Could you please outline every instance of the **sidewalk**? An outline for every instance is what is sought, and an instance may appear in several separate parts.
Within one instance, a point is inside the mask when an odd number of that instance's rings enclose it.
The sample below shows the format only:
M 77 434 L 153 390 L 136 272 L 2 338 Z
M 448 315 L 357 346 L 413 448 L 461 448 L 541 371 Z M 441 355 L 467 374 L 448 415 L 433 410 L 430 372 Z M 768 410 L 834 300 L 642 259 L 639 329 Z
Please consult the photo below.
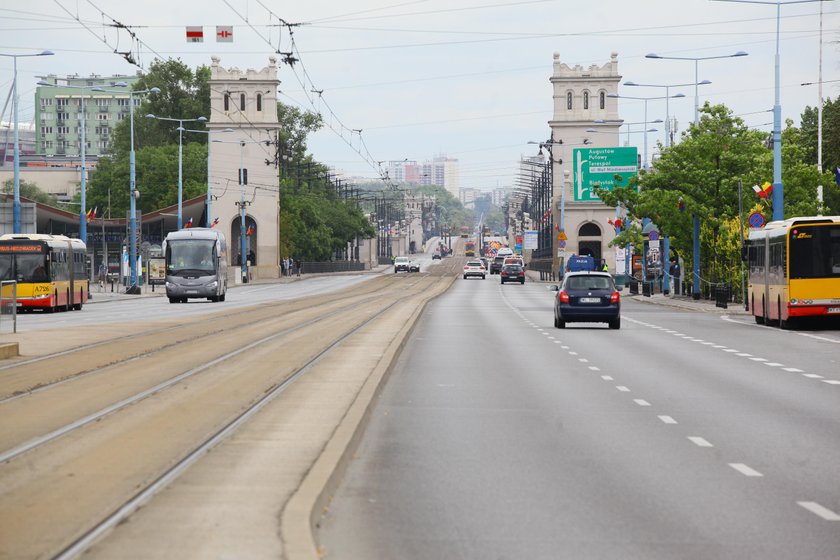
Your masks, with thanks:
M 717 307 L 714 300 L 705 300 L 703 299 L 695 300 L 689 296 L 666 296 L 660 293 L 651 296 L 635 295 L 626 295 L 622 294 L 623 297 L 632 299 L 640 302 L 665 306 L 688 310 L 717 313 L 731 315 L 747 315 L 749 314 L 740 303 L 729 303 L 726 309 Z

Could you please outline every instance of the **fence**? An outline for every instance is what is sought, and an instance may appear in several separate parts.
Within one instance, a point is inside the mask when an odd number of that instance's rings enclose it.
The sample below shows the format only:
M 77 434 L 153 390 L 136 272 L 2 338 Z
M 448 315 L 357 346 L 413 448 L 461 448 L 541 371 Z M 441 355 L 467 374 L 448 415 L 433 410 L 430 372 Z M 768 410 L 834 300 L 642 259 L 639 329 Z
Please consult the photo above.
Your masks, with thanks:
M 542 258 L 537 259 L 532 259 L 527 265 L 529 270 L 540 273 L 540 280 L 555 280 L 555 274 L 552 269 L 553 261 L 551 258 L 546 259 Z

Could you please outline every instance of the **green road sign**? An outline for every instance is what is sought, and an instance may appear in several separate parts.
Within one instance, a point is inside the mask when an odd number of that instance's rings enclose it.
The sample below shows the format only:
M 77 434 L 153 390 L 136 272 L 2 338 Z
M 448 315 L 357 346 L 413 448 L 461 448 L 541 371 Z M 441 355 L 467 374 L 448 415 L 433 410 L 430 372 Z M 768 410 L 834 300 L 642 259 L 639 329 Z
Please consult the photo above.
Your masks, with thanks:
M 593 187 L 598 186 L 612 190 L 616 183 L 615 176 L 621 176 L 618 186 L 627 186 L 629 178 L 637 174 L 637 147 L 608 147 L 606 148 L 579 148 L 573 150 L 573 174 L 574 200 L 580 202 L 597 201 L 601 200 L 595 193 Z

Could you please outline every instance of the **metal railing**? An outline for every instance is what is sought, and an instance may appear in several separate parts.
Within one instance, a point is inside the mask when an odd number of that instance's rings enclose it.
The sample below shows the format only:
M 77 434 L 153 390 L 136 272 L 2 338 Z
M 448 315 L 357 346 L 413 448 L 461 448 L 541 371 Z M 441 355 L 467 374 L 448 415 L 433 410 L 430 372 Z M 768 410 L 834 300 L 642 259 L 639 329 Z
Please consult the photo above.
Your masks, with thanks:
M 12 332 L 16 334 L 17 302 L 17 282 L 13 280 L 8 280 L 0 282 L 0 332 L 2 329 L 2 316 L 7 315 L 11 315 L 12 325 Z M 12 286 L 12 293 L 11 298 L 5 297 L 5 288 L 10 285 Z

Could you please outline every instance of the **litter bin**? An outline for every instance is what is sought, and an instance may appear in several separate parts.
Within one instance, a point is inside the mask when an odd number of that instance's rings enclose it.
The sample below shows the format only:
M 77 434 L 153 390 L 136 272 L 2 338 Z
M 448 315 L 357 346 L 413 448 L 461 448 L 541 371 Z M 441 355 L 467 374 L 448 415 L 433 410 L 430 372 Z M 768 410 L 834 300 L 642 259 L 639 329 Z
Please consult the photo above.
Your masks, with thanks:
M 639 291 L 639 281 L 635 278 L 631 277 L 629 281 L 629 291 L 631 295 L 638 295 Z
M 643 284 L 643 288 L 642 286 L 643 291 L 642 295 L 648 297 L 652 296 L 651 295 L 652 283 L 651 281 L 644 281 Z
M 715 305 L 720 308 L 727 309 L 730 296 L 730 288 L 727 283 L 723 283 L 716 286 L 715 300 Z

